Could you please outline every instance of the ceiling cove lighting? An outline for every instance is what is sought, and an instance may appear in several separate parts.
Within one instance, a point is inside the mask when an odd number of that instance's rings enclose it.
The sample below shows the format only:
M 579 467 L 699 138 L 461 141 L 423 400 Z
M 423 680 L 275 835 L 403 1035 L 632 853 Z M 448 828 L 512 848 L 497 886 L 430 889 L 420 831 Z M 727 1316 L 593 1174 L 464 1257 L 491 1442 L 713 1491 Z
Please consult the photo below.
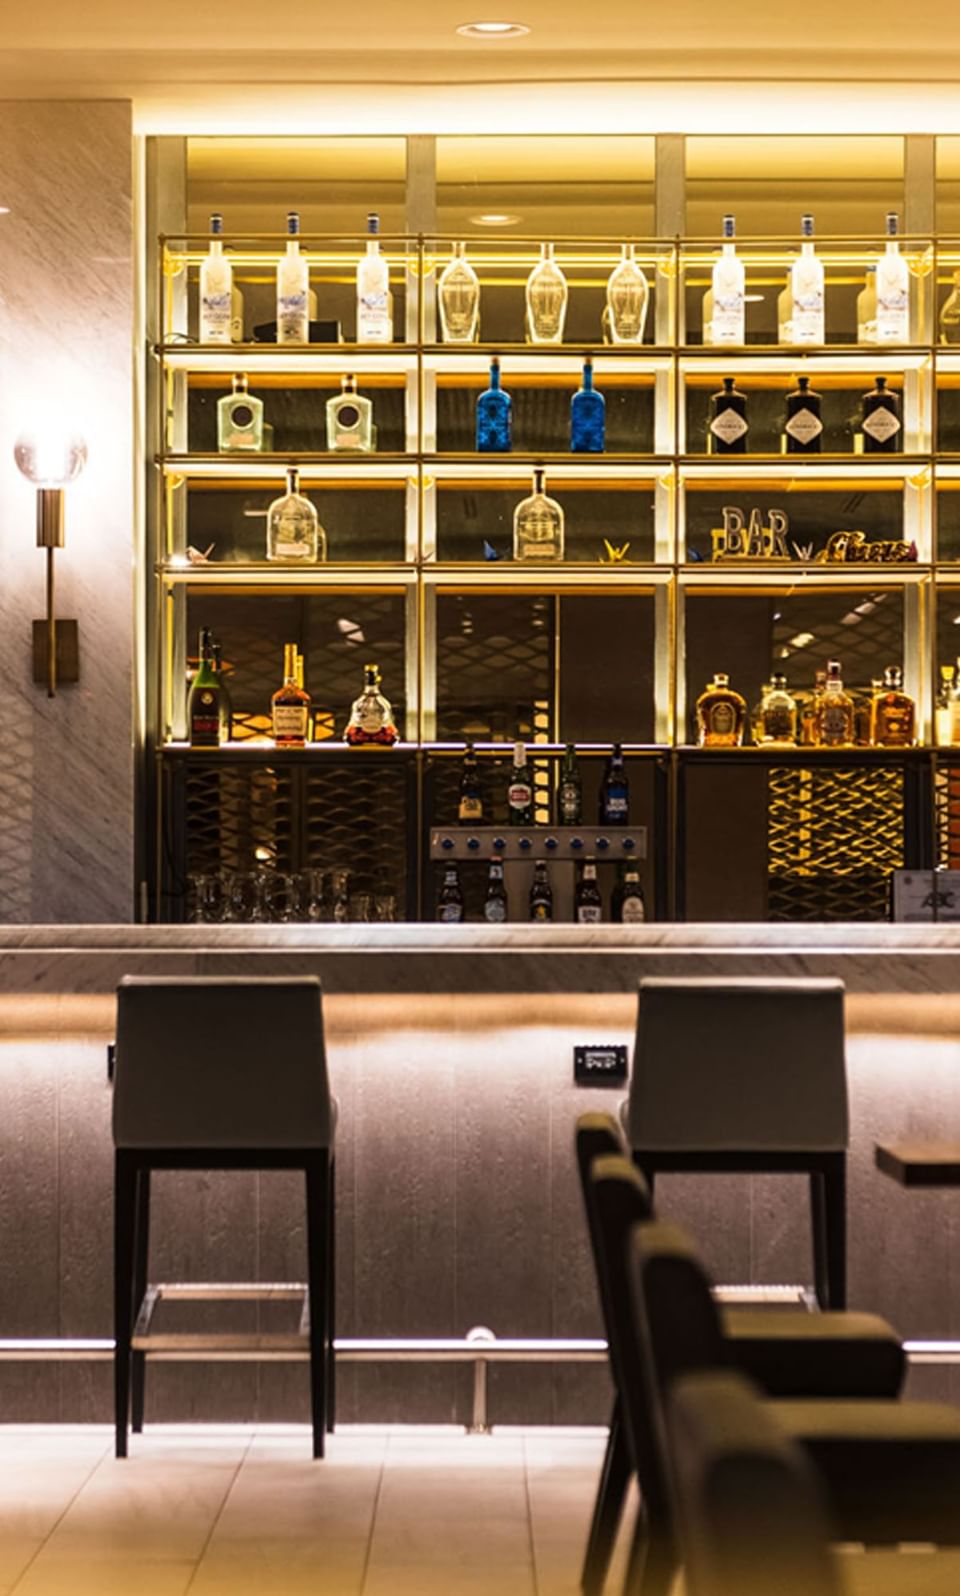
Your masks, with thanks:
M 504 227 L 517 225 L 522 219 L 519 215 L 504 213 L 483 213 L 469 217 L 471 224 L 487 227 Z
M 516 22 L 491 20 L 472 22 L 460 26 L 455 30 L 458 34 L 469 38 L 494 39 L 516 38 L 530 33 L 530 27 Z

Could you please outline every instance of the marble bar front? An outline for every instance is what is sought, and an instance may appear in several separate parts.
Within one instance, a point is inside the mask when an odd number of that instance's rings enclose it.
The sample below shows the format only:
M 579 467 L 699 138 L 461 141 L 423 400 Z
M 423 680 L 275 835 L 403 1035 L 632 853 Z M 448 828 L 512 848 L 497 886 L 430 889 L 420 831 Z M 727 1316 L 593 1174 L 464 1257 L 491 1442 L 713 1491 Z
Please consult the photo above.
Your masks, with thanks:
M 114 988 L 124 973 L 318 974 L 322 980 L 331 1072 L 338 1103 L 338 1333 L 343 1336 L 458 1336 L 481 1324 L 503 1337 L 592 1336 L 601 1333 L 573 1163 L 573 1122 L 588 1107 L 616 1108 L 621 1092 L 574 1085 L 574 1044 L 631 1042 L 641 975 L 837 975 L 845 981 L 852 1133 L 849 1187 L 850 1305 L 880 1311 L 910 1338 L 960 1337 L 960 1194 L 902 1191 L 872 1168 L 876 1140 L 960 1137 L 960 927 L 740 925 L 571 927 L 379 926 L 10 927 L 0 930 L 0 1254 L 4 1259 L 0 1337 L 104 1337 L 112 1330 L 112 1153 L 106 1045 L 114 1033 Z M 255 1280 L 303 1279 L 304 1243 L 300 1180 L 293 1175 L 208 1173 L 157 1176 L 151 1276 L 156 1279 Z M 803 1177 L 676 1177 L 663 1178 L 659 1203 L 698 1235 L 717 1278 L 734 1283 L 807 1282 L 811 1276 L 807 1187 Z M 299 1420 L 308 1412 L 305 1365 L 161 1365 L 149 1371 L 148 1418 Z M 343 1420 L 463 1420 L 469 1415 L 469 1369 L 364 1364 L 342 1367 L 338 1410 Z M 604 1421 L 610 1398 L 603 1367 L 567 1365 L 492 1369 L 490 1415 L 498 1422 Z M 6 1420 L 108 1419 L 111 1411 L 110 1370 L 104 1362 L 0 1363 L 0 1399 Z M 910 1375 L 913 1390 L 960 1397 L 954 1370 L 923 1368 Z M 778 1068 L 776 1035 L 770 1038 L 770 1069 Z

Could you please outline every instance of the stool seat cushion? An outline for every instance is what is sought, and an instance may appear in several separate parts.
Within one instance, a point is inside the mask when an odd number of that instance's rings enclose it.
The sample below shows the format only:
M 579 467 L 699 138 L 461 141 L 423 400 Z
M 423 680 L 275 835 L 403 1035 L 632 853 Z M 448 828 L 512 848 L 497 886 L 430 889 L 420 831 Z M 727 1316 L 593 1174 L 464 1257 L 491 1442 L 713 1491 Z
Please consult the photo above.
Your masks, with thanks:
M 900 1394 L 907 1365 L 902 1345 L 893 1328 L 878 1316 L 862 1313 L 731 1308 L 721 1312 L 722 1327 L 728 1343 L 730 1362 L 772 1397 L 894 1398 Z
M 770 1402 L 770 1410 L 791 1438 L 801 1444 L 824 1483 L 837 1539 L 877 1544 L 907 1541 L 960 1545 L 960 1410 L 944 1404 L 915 1402 L 829 1401 Z

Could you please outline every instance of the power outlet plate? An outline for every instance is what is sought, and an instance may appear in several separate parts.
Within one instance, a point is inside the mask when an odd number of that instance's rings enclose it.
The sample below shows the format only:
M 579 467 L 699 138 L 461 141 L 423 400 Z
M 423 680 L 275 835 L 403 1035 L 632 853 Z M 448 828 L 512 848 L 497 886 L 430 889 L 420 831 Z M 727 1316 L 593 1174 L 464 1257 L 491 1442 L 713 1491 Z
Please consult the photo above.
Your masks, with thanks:
M 593 1087 L 623 1087 L 627 1080 L 628 1050 L 625 1044 L 586 1044 L 574 1046 L 574 1080 L 577 1085 Z

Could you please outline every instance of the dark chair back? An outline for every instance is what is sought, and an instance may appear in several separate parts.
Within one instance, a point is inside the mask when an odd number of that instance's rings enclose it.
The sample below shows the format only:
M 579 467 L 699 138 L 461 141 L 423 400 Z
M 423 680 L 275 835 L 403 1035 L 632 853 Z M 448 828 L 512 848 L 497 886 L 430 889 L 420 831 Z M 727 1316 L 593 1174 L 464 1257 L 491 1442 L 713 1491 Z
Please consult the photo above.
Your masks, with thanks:
M 585 1207 L 587 1203 L 587 1190 L 590 1168 L 594 1159 L 603 1156 L 630 1156 L 615 1116 L 608 1113 L 592 1111 L 579 1115 L 575 1129 L 575 1144 L 578 1169 Z
M 727 1368 L 729 1357 L 719 1312 L 712 1295 L 711 1283 L 692 1240 L 679 1226 L 658 1219 L 634 1226 L 629 1241 L 628 1273 L 633 1307 L 648 1336 L 650 1363 L 662 1398 L 677 1378 L 686 1374 Z

